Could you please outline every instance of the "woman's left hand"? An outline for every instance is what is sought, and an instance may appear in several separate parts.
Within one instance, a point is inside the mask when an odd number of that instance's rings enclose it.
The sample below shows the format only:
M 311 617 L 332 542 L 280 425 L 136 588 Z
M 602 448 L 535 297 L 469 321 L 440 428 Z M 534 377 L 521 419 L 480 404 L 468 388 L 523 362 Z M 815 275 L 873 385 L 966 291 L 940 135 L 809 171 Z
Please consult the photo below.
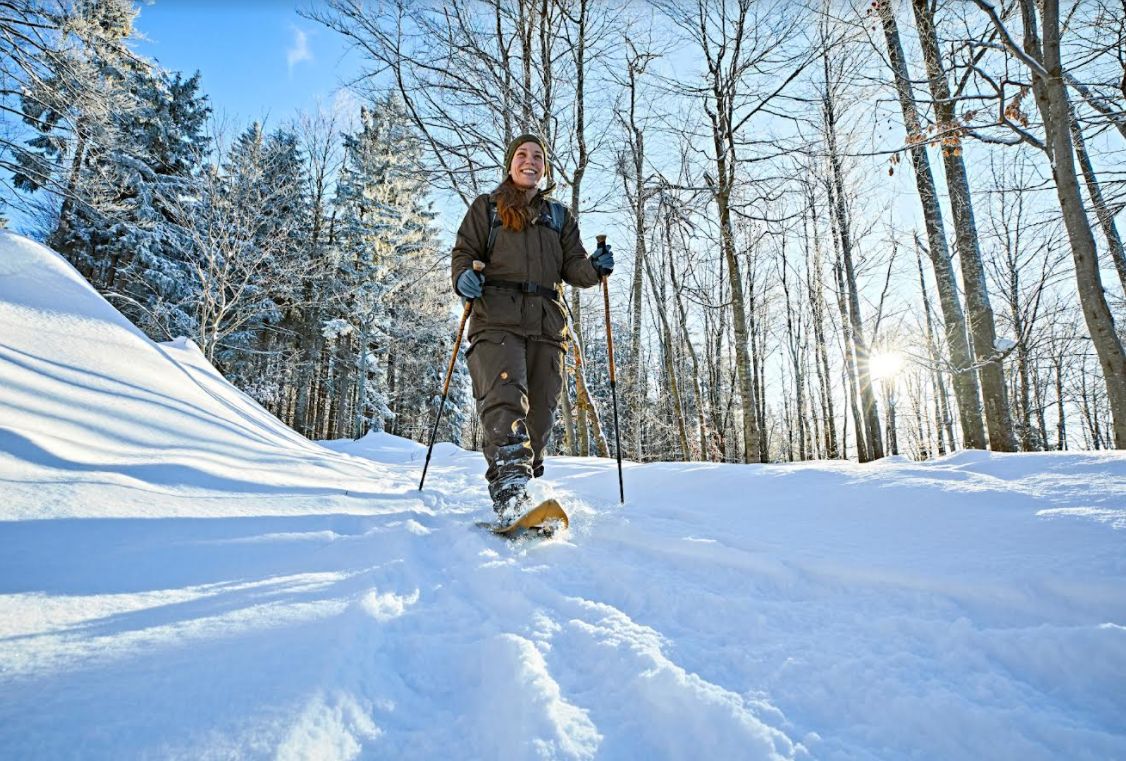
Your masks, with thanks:
M 597 248 L 591 257 L 591 262 L 600 278 L 608 276 L 612 273 L 614 266 L 614 261 L 610 244 L 603 244 Z

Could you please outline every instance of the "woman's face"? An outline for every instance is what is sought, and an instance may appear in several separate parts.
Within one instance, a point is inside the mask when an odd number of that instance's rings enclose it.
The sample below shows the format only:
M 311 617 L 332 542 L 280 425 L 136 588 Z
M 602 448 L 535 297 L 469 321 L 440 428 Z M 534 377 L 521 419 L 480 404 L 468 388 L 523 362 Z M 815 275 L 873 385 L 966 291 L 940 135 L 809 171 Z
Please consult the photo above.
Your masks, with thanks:
M 536 187 L 545 174 L 545 161 L 543 151 L 536 142 L 529 141 L 520 145 L 515 152 L 509 170 L 509 175 L 518 186 L 525 189 L 530 189 Z

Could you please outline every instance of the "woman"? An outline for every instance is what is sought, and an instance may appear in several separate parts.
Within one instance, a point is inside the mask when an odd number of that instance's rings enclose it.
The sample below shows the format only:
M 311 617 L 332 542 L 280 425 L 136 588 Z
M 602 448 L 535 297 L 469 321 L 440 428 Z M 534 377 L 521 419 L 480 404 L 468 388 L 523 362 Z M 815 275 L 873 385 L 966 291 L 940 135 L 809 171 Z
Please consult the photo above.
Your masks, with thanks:
M 527 502 L 526 483 L 542 474 L 544 453 L 554 422 L 554 413 L 562 386 L 567 333 L 561 283 L 590 288 L 613 271 L 613 258 L 609 246 L 601 247 L 588 259 L 574 216 L 564 206 L 547 198 L 554 186 L 550 181 L 546 147 L 540 137 L 525 133 L 509 143 L 504 160 L 505 177 L 497 189 L 474 200 L 461 223 L 452 254 L 452 278 L 457 294 L 473 301 L 468 336 L 471 344 L 467 354 L 479 418 L 484 432 L 483 452 L 488 463 L 486 477 L 499 523 L 506 526 L 521 515 Z M 473 261 L 485 262 L 484 272 L 475 271 Z

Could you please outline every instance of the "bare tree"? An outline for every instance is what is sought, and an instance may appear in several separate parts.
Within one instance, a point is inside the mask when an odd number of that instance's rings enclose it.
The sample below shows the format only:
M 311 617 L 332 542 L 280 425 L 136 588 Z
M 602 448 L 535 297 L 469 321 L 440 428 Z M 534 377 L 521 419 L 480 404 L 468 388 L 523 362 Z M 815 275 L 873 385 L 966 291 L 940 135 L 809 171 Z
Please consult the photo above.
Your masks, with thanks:
M 809 51 L 802 45 L 793 46 L 801 31 L 802 15 L 795 5 L 748 0 L 697 0 L 693 3 L 670 0 L 654 0 L 656 4 L 702 53 L 705 71 L 700 85 L 681 88 L 681 93 L 701 101 L 709 120 L 713 177 L 708 183 L 713 195 L 731 297 L 734 334 L 735 365 L 741 399 L 744 462 L 758 462 L 764 457 L 759 399 L 754 390 L 756 377 L 750 347 L 755 334 L 744 292 L 742 265 L 736 252 L 735 210 L 740 179 L 740 147 L 753 119 L 787 88 L 810 62 Z
M 1126 294 L 1126 252 L 1111 209 L 1106 200 L 1092 161 L 1083 132 L 1083 127 L 1072 106 L 1070 114 L 1070 129 L 1076 152 L 1076 157 L 1080 166 L 1090 201 L 1106 241 L 1108 251 L 1114 263 L 1124 294 Z
M 1042 118 L 1045 139 L 1039 144 L 1048 155 L 1075 266 L 1076 283 L 1086 323 L 1102 370 L 1109 407 L 1113 418 L 1113 439 L 1115 448 L 1126 448 L 1126 354 L 1115 328 L 1114 319 L 1105 298 L 1099 270 L 1097 248 L 1081 195 L 1075 164 L 1071 126 L 1071 111 L 1061 53 L 1061 32 L 1058 0 L 1044 0 L 1040 14 L 1033 0 L 1020 0 L 1024 37 L 1022 46 L 1018 46 L 993 5 L 985 0 L 973 1 L 989 15 L 1010 54 L 1021 62 L 1030 75 L 1036 104 Z
M 257 160 L 243 162 L 237 182 L 231 183 L 218 167 L 209 167 L 201 179 L 202 199 L 182 199 L 174 208 L 174 214 L 189 236 L 190 249 L 185 253 L 189 270 L 195 278 L 194 310 L 199 332 L 193 338 L 209 361 L 216 364 L 219 352 L 230 337 L 245 330 L 263 317 L 265 310 L 272 310 L 271 300 L 299 303 L 301 298 L 300 285 L 309 272 L 308 263 L 287 255 L 301 219 L 294 215 L 272 215 L 272 211 L 301 191 L 297 186 L 264 181 L 269 172 L 268 157 L 262 152 Z M 263 220 L 272 217 L 274 222 L 268 235 L 262 235 Z
M 997 292 L 1006 309 L 1014 338 L 1016 409 L 1021 448 L 1026 452 L 1042 448 L 1043 442 L 1037 441 L 1033 403 L 1032 352 L 1047 290 L 1059 279 L 1059 271 L 1067 254 L 1058 237 L 1058 224 L 1035 219 L 1027 187 L 1032 184 L 1029 168 L 1019 155 L 1014 162 L 1003 155 L 991 158 L 990 165 L 994 188 L 987 216 L 994 252 L 987 260 Z
M 997 350 L 995 323 L 987 286 L 975 219 L 970 187 L 961 147 L 960 119 L 955 113 L 956 103 L 952 94 L 935 27 L 933 5 L 927 0 L 911 0 L 935 112 L 937 134 L 944 135 L 942 155 L 955 232 L 955 247 L 959 256 L 975 359 L 978 364 L 990 447 L 995 451 L 1014 451 L 1015 445 L 1002 364 L 1002 353 Z
M 963 446 L 984 450 L 986 442 L 981 410 L 981 396 L 977 373 L 973 370 L 973 356 L 967 335 L 966 324 L 947 241 L 942 213 L 926 147 L 925 131 L 920 118 L 891 0 L 880 0 L 877 11 L 881 21 L 888 50 L 888 61 L 893 73 L 897 93 L 907 132 L 907 142 L 918 194 L 921 202 L 927 239 L 926 252 L 934 270 L 945 331 L 946 342 L 949 347 L 953 372 L 953 385 L 963 437 Z
M 947 450 L 954 451 L 955 441 L 952 418 L 949 411 L 947 393 L 941 367 L 932 316 L 932 310 L 922 263 L 922 257 L 918 252 L 925 250 L 916 233 L 915 240 L 921 296 L 923 304 L 926 332 L 927 359 L 931 374 L 934 398 L 934 416 L 938 454 L 945 454 Z
M 625 145 L 619 156 L 618 170 L 630 208 L 635 247 L 630 295 L 631 312 L 630 349 L 630 362 L 626 375 L 627 399 L 631 412 L 633 448 L 636 457 L 641 458 L 641 410 L 645 395 L 646 378 L 641 348 L 643 276 L 648 265 L 646 247 L 647 230 L 646 203 L 649 193 L 646 184 L 645 128 L 642 115 L 638 114 L 639 98 L 639 78 L 645 75 L 647 66 L 658 56 L 645 45 L 641 50 L 628 35 L 625 40 L 627 50 L 625 74 L 627 106 L 619 115 L 626 137 Z
M 807 212 L 803 219 L 804 236 L 807 248 L 807 293 L 810 304 L 816 359 L 815 365 L 821 400 L 821 418 L 824 424 L 824 453 L 830 460 L 841 456 L 837 436 L 833 395 L 831 385 L 828 351 L 828 340 L 824 324 L 829 315 L 824 296 L 823 269 L 823 256 L 814 183 L 805 181 Z
M 837 95 L 833 92 L 839 81 L 832 69 L 827 46 L 823 54 L 824 88 L 822 92 L 822 112 L 828 164 L 827 188 L 829 192 L 830 216 L 838 257 L 837 277 L 843 318 L 848 319 L 847 343 L 850 355 L 850 375 L 855 372 L 862 414 L 856 418 L 859 459 L 863 462 L 879 459 L 884 455 L 878 409 L 870 372 L 868 343 L 865 339 L 853 251 L 853 235 L 845 199 L 845 182 L 837 132 Z

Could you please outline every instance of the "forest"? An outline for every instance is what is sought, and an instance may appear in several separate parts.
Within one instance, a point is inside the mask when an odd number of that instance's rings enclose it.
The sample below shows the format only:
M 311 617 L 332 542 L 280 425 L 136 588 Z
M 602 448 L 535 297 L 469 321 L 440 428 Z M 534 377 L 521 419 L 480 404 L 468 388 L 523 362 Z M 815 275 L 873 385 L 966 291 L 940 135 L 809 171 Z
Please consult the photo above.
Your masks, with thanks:
M 351 44 L 363 71 L 345 83 L 358 113 L 322 108 L 271 127 L 216 118 L 198 73 L 167 71 L 132 51 L 137 5 L 125 0 L 0 0 L 0 223 L 57 250 L 122 313 L 155 341 L 187 336 L 228 379 L 289 426 L 311 439 L 357 438 L 374 429 L 426 442 L 435 417 L 462 310 L 449 279 L 449 245 L 467 204 L 499 183 L 504 146 L 527 130 L 546 137 L 558 198 L 576 213 L 589 251 L 597 234 L 608 234 L 618 263 L 607 289 L 568 292 L 572 336 L 555 453 L 612 456 L 617 445 L 629 460 L 764 462 L 903 456 L 921 460 L 968 448 L 1005 452 L 1126 448 L 1126 257 L 1117 224 L 1126 203 L 1126 3 L 1109 0 L 807 0 L 447 0 L 440 2 L 333 0 L 310 4 L 302 17 Z M 479 433 L 465 361 L 458 358 L 438 438 L 475 449 Z M 608 337 L 613 337 L 618 414 L 613 413 Z

